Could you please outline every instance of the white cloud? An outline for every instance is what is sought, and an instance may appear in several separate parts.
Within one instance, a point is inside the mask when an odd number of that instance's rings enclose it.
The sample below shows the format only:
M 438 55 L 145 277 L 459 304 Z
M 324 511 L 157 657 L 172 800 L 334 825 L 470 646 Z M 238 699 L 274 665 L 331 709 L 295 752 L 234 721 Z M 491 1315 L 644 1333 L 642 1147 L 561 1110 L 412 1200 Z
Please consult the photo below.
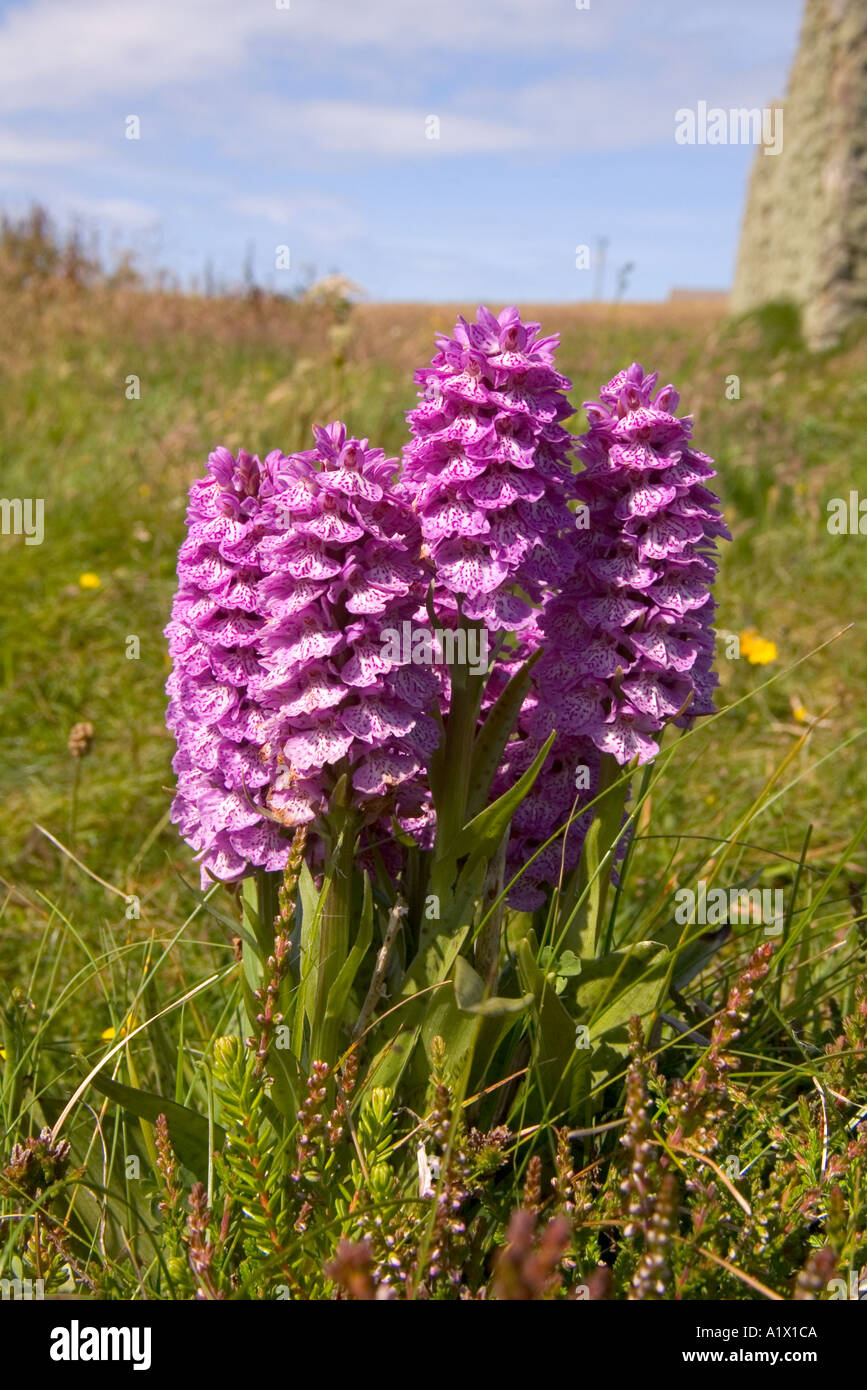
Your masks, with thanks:
M 272 0 L 135 0 L 135 4 L 106 0 L 30 0 L 7 11 L 0 22 L 4 64 L 0 107 L 19 110 L 89 108 L 106 97 L 121 98 L 135 112 L 137 100 L 155 91 L 165 98 L 173 87 L 199 87 L 209 90 L 218 120 L 232 120 L 244 106 L 245 91 L 225 84 L 232 75 L 240 80 L 263 59 L 279 62 L 286 71 L 329 73 L 342 89 L 371 80 L 422 81 L 432 64 L 473 55 L 517 59 L 610 52 L 616 65 L 654 36 L 672 47 L 682 41 L 684 21 L 681 0 L 659 0 L 650 8 L 638 0 L 592 0 L 589 10 L 577 10 L 572 0 L 344 0 L 292 0 L 291 9 L 278 10 Z M 727 0 L 726 6 L 702 7 L 687 28 L 691 38 L 697 35 L 708 59 L 718 50 L 737 54 L 743 31 L 774 50 L 781 15 L 784 23 L 797 11 L 802 0 L 764 0 L 758 12 L 753 0 Z
M 448 111 L 430 112 L 421 107 L 415 108 L 380 105 L 344 100 L 320 100 L 285 107 L 280 115 L 280 126 L 293 125 L 311 146 L 324 152 L 400 158 L 415 158 L 438 154 L 455 155 L 509 151 L 531 144 L 529 133 L 520 126 L 464 114 L 453 114 Z M 438 123 L 439 137 L 428 139 L 427 122 L 431 115 Z
M 760 107 L 773 99 L 779 78 L 776 69 L 766 65 L 735 73 L 707 70 L 689 51 L 667 50 L 654 66 L 630 71 L 625 66 L 608 78 L 576 73 L 526 85 L 512 96 L 516 115 L 537 146 L 586 153 L 634 149 L 674 142 L 675 112 L 703 98 L 710 105 Z
M 76 163 L 93 156 L 95 146 L 83 141 L 50 136 L 45 137 L 17 132 L 0 130 L 0 165 L 14 164 L 35 165 L 61 165 L 72 162 Z
M 211 84 L 214 101 L 226 117 L 244 94 L 225 89 L 220 82 L 227 74 L 243 72 L 254 53 L 320 66 L 332 63 L 335 51 L 376 49 L 406 64 L 433 51 L 459 53 L 478 51 L 543 51 L 554 45 L 587 49 L 605 41 L 629 0 L 608 0 L 591 11 L 579 12 L 566 0 L 437 0 L 365 0 L 294 0 L 290 10 L 277 10 L 273 3 L 245 4 L 235 0 L 141 0 L 129 5 L 112 0 L 32 0 L 7 12 L 0 28 L 4 57 L 4 75 L 0 103 L 7 109 L 63 109 L 71 104 L 86 106 L 104 96 L 125 96 L 134 110 L 135 96 L 179 83 Z M 339 74 L 342 81 L 353 78 L 351 69 Z
M 59 200 L 69 214 L 96 218 L 100 223 L 104 223 L 121 230 L 136 231 L 155 228 L 160 220 L 158 212 L 152 207 L 136 200 L 116 197 L 88 197 L 78 194 L 69 194 Z
M 640 0 L 591 0 L 590 10 L 577 10 L 572 0 L 356 0 L 292 0 L 291 10 L 278 10 L 271 0 L 138 0 L 132 5 L 109 0 L 28 0 L 0 17 L 4 70 L 0 107 L 38 111 L 43 129 L 54 111 L 87 113 L 88 128 L 104 139 L 107 124 L 156 103 L 151 128 L 158 143 L 170 132 L 202 139 L 246 160 L 264 148 L 281 146 L 282 166 L 314 154 L 406 159 L 543 149 L 584 151 L 638 148 L 669 138 L 675 109 L 701 96 L 719 104 L 762 103 L 777 95 L 784 76 L 768 12 L 791 13 L 801 0 L 767 0 L 755 19 L 753 0 L 697 7 L 684 34 L 678 0 L 658 0 L 651 12 Z M 55 141 L 51 133 L 34 140 L 34 163 L 48 162 Z M 441 118 L 440 140 L 425 139 L 424 117 Z M 741 19 L 754 40 L 755 60 L 742 52 Z M 69 148 L 69 163 L 85 159 L 85 147 Z M 393 98 L 364 99 L 373 88 Z
M 359 232 L 361 224 L 356 214 L 340 198 L 314 193 L 282 194 L 267 193 L 259 195 L 246 195 L 232 200 L 231 207 L 245 217 L 266 223 L 273 227 L 287 232 L 301 228 L 306 230 L 315 225 L 319 240 L 325 244 L 342 243 Z
M 132 110 L 137 96 L 190 78 L 215 79 L 239 66 L 245 34 L 244 8 L 223 0 L 184 0 L 143 0 L 130 4 L 118 4 L 116 0 L 82 0 L 72 7 L 64 0 L 34 0 L 7 13 L 0 34 L 4 56 L 4 77 L 0 100 L 7 109 L 65 109 L 72 106 L 87 106 L 105 96 L 125 96 Z

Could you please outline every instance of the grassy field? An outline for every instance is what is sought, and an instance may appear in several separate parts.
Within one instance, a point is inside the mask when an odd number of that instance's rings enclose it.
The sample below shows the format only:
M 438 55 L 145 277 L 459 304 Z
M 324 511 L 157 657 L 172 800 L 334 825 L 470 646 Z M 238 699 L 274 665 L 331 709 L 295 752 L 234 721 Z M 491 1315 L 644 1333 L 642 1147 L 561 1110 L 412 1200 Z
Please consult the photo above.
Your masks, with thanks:
M 29 547 L 20 535 L 2 535 L 2 757 L 0 761 L 0 966 L 7 1037 L 39 1039 L 38 1083 L 24 1061 L 0 1074 L 3 1124 L 53 1122 L 84 1072 L 114 1038 L 205 978 L 231 967 L 236 905 L 221 888 L 202 911 L 197 868 L 168 821 L 173 743 L 164 726 L 167 623 L 188 489 L 216 444 L 263 453 L 309 447 L 312 425 L 338 419 L 396 456 L 405 438 L 404 415 L 416 399 L 412 370 L 430 360 L 434 335 L 475 305 L 322 306 L 262 297 L 202 299 L 101 283 L 85 290 L 58 277 L 33 277 L 4 296 L 0 354 L 0 496 L 45 499 L 45 540 Z M 723 882 L 790 889 L 790 931 L 754 1053 L 797 1094 L 807 1067 L 795 1029 L 822 1045 L 835 1036 L 863 958 L 865 731 L 867 565 L 862 537 L 830 535 L 828 500 L 867 492 L 867 334 L 819 357 L 802 348 L 796 315 L 783 305 L 731 323 L 712 305 L 519 306 L 563 338 L 557 365 L 574 381 L 572 429 L 584 429 L 580 402 L 633 359 L 681 389 L 681 411 L 694 414 L 696 445 L 718 461 L 717 485 L 734 539 L 725 549 L 718 586 L 720 714 L 664 748 L 665 772 L 643 802 L 622 911 L 626 939 L 647 939 L 672 924 L 672 888 L 724 867 Z M 147 1050 L 125 1049 L 127 1079 L 209 1107 L 198 1065 L 216 1035 L 237 1029 L 237 997 L 220 982 L 205 989 L 181 1016 L 148 1026 Z M 719 992 L 756 944 L 749 933 L 736 933 L 717 959 L 707 997 Z M 70 730 L 84 720 L 94 727 L 93 748 L 78 760 L 68 748 Z M 92 1163 L 97 1131 L 86 1114 L 75 1131 L 78 1157 Z
M 172 743 L 162 724 L 167 657 L 162 632 L 169 610 L 187 489 L 217 442 L 258 452 L 309 447 L 311 425 L 339 417 L 396 455 L 404 438 L 404 412 L 414 403 L 413 369 L 430 358 L 434 335 L 474 306 L 360 306 L 345 314 L 290 302 L 194 299 L 147 293 L 61 287 L 10 294 L 4 310 L 0 452 L 3 496 L 45 499 L 45 543 L 26 547 L 22 537 L 3 536 L 1 855 L 6 897 L 0 952 L 3 969 L 25 984 L 35 932 L 56 909 L 89 934 L 161 931 L 189 901 L 190 861 L 167 821 Z M 818 358 L 799 348 L 795 317 L 783 308 L 732 325 L 701 305 L 522 306 L 563 337 L 558 364 L 574 381 L 575 429 L 581 429 L 580 403 L 621 366 L 638 359 L 681 388 L 681 409 L 694 413 L 696 442 L 719 462 L 718 488 L 735 539 L 723 556 L 717 625 L 724 632 L 756 631 L 777 649 L 766 664 L 721 658 L 721 706 L 772 683 L 694 737 L 681 756 L 689 760 L 664 811 L 666 830 L 724 836 L 785 758 L 794 755 L 778 787 L 795 784 L 766 809 L 749 837 L 768 855 L 797 856 L 808 825 L 813 827 L 808 862 L 820 866 L 847 842 L 863 811 L 867 782 L 862 744 L 867 657 L 859 623 L 867 604 L 867 566 L 860 537 L 828 535 L 825 503 L 855 488 L 867 496 L 867 443 L 861 426 L 867 401 L 867 338 Z M 90 880 L 34 827 L 39 823 L 104 880 L 143 901 L 141 921 L 125 922 L 123 901 Z M 67 751 L 68 731 L 81 719 L 94 725 L 93 752 L 78 764 Z M 863 873 L 864 856 L 857 852 L 850 863 L 853 880 Z M 130 376 L 139 378 L 140 399 L 127 399 Z M 92 1028 L 109 1020 L 88 1010 Z

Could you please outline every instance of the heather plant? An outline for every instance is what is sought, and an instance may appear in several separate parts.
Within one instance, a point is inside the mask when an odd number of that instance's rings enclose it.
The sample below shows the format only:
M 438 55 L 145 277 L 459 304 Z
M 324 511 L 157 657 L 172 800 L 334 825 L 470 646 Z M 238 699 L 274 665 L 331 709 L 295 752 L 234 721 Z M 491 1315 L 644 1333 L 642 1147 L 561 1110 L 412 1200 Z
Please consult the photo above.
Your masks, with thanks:
M 136 1222 L 125 1219 L 136 1261 L 111 1256 L 111 1224 L 123 1218 L 111 1199 L 102 1250 L 89 1249 L 74 1208 L 96 1185 L 86 1173 L 69 1171 L 69 1150 L 48 1133 L 15 1151 L 0 1177 L 0 1188 L 17 1216 L 6 1223 L 6 1267 L 20 1279 L 42 1279 L 49 1292 L 86 1288 L 98 1298 L 219 1299 L 483 1300 L 836 1299 L 857 1297 L 867 1263 L 867 1212 L 863 1196 L 867 1147 L 848 1116 L 828 1111 L 821 1086 L 780 1109 L 752 1059 L 736 1051 L 767 974 L 770 953 L 761 946 L 733 983 L 705 1051 L 693 1057 L 669 1046 L 650 1050 L 640 1018 L 631 1019 L 621 1116 L 590 1130 L 549 1126 L 546 1144 L 505 1124 L 479 1130 L 458 1102 L 442 1039 L 433 1040 L 431 1108 L 407 1136 L 386 1088 L 358 1097 L 353 1062 L 331 1079 L 324 1064 L 316 1065 L 304 1086 L 298 1116 L 284 1124 L 257 1078 L 254 1053 L 231 1035 L 214 1038 L 209 1065 L 222 1123 L 212 1128 L 213 1162 L 170 1107 L 154 1121 L 155 1161 L 136 1194 Z M 724 1060 L 735 1081 L 726 1089 L 707 1087 Z M 846 1029 L 863 1035 L 864 999 Z M 137 1147 L 128 1134 L 126 1166 Z M 331 1080 L 337 1103 L 326 1100 Z

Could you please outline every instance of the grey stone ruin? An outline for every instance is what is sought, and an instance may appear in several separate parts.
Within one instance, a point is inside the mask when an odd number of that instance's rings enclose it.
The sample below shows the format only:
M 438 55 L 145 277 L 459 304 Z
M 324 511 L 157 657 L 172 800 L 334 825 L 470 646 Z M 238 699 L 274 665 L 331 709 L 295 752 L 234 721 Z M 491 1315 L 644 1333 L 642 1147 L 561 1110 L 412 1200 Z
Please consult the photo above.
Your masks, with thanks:
M 752 168 L 730 309 L 741 314 L 771 301 L 790 300 L 801 307 L 805 340 L 813 350 L 832 347 L 850 324 L 867 314 L 867 0 L 807 0 L 798 48 L 784 101 L 770 104 L 783 107 L 783 151 L 776 157 L 759 148 Z

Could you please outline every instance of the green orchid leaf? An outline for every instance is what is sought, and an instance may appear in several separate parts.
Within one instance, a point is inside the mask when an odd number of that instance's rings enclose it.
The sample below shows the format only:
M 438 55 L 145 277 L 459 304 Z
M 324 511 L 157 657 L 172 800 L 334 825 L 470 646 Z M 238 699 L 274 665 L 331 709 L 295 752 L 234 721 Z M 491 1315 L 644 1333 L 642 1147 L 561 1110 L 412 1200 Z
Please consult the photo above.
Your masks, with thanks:
M 443 858 L 455 862 L 460 858 L 467 858 L 462 870 L 461 879 L 473 873 L 480 863 L 489 859 L 497 849 L 510 824 L 516 810 L 531 789 L 547 757 L 555 737 L 552 733 L 531 765 L 514 786 L 470 820 L 446 849 Z M 455 897 L 460 898 L 460 880 Z
M 373 898 L 370 877 L 365 873 L 364 880 L 362 912 L 357 936 L 329 994 L 326 1013 L 326 1017 L 338 1019 L 342 1017 L 355 978 L 367 954 L 373 935 Z
M 656 1010 L 667 988 L 670 953 L 660 942 L 643 941 L 585 962 L 577 983 L 576 998 L 579 1012 L 578 1045 L 587 1049 L 594 1089 L 599 1088 L 622 1071 L 626 1063 L 629 1046 L 629 1021 L 634 1014 L 645 1019 Z
M 576 989 L 576 1000 L 582 1018 L 590 1024 L 595 1032 L 602 1033 L 637 1014 L 641 1015 L 654 1011 L 658 1002 L 660 989 L 665 979 L 669 961 L 669 952 L 665 946 L 655 941 L 642 941 L 608 953 L 594 960 L 583 962 Z
M 470 819 L 480 813 L 486 804 L 491 784 L 502 759 L 502 754 L 530 685 L 532 669 L 542 652 L 536 651 L 512 677 L 488 713 L 474 743 L 468 790 L 467 813 Z
M 97 1073 L 90 1083 L 99 1091 L 136 1118 L 155 1123 L 160 1113 L 166 1116 L 171 1142 L 181 1162 L 193 1172 L 200 1174 L 207 1172 L 209 1151 L 209 1122 L 207 1117 L 156 1094 L 131 1087 Z M 223 1148 L 226 1138 L 226 1131 L 216 1122 L 213 1126 L 213 1146 L 215 1150 Z
M 532 995 L 536 1022 L 536 1040 L 532 1070 L 532 1075 L 538 1086 L 544 1111 L 552 1116 L 565 1111 L 568 1116 L 575 1116 L 580 1095 L 587 1087 L 587 1068 L 585 1055 L 576 1053 L 576 1024 L 562 1000 L 556 993 L 553 980 L 542 970 L 537 961 L 538 948 L 533 932 L 518 943 L 516 953 L 519 982 Z
M 485 986 L 483 980 L 464 957 L 459 956 L 455 963 L 454 986 L 454 995 L 457 1006 L 461 1012 L 488 1017 L 495 1017 L 523 1012 L 533 1001 L 534 996 L 531 992 L 520 997 L 512 998 L 492 996 L 485 999 Z

